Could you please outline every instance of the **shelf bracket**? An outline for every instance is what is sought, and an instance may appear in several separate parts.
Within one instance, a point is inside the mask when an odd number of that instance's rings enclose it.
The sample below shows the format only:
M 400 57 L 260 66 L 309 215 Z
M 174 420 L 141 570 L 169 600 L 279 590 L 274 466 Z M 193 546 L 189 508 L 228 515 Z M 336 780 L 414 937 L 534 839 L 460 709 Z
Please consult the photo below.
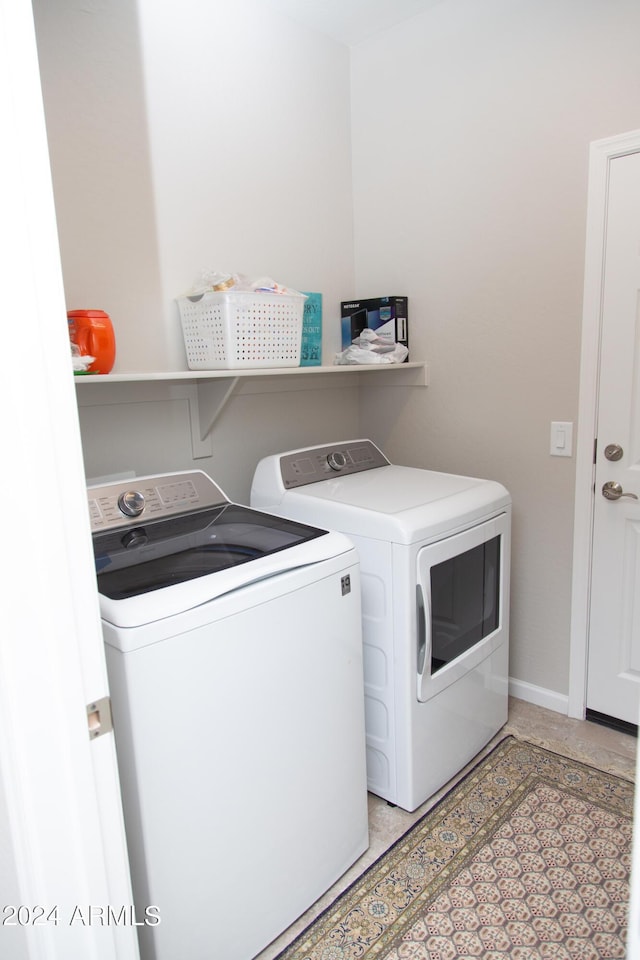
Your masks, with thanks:
M 238 383 L 238 377 L 225 378 L 199 381 L 189 393 L 189 410 L 193 458 L 197 459 L 211 456 L 213 452 L 211 440 L 211 432 L 218 418 L 235 389 Z

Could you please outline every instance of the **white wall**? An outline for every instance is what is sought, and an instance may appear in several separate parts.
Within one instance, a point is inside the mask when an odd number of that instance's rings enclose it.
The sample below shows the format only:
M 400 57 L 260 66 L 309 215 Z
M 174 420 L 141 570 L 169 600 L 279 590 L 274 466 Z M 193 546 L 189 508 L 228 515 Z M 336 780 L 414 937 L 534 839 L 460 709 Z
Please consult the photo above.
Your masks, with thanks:
M 398 391 L 382 402 L 372 390 L 368 399 L 373 435 L 394 459 L 422 466 L 496 478 L 508 485 L 514 500 L 511 677 L 567 694 L 574 473 L 576 460 L 549 457 L 549 421 L 578 419 L 579 356 L 589 141 L 637 127 L 640 115 L 639 3 L 632 0 L 450 0 L 354 48 L 352 56 L 352 113 L 355 214 L 356 285 L 360 295 L 408 293 L 412 355 L 431 361 L 431 386 L 426 393 Z
M 167 332 L 161 319 L 165 309 L 161 292 L 159 255 L 140 44 L 135 1 L 120 0 L 77 2 L 73 0 L 33 0 L 54 189 L 67 309 L 100 308 L 110 313 L 117 335 L 116 369 L 167 369 Z
M 182 0 L 172 17 L 158 15 L 157 0 L 139 0 L 162 288 L 166 324 L 177 331 L 171 299 L 190 286 L 197 270 L 211 266 L 260 276 L 265 274 L 300 290 L 322 291 L 325 300 L 325 350 L 338 349 L 338 303 L 353 284 L 353 228 L 350 151 L 349 49 L 270 11 L 268 4 L 246 0 Z M 184 350 L 174 349 L 171 357 L 184 366 Z
M 211 454 L 193 460 L 188 390 L 181 385 L 161 383 L 149 390 L 147 384 L 137 384 L 139 390 L 125 391 L 116 385 L 78 386 L 78 397 L 86 476 L 93 480 L 123 471 L 140 475 L 194 468 L 208 471 L 232 501 L 248 503 L 252 476 L 258 460 L 267 454 L 359 434 L 359 413 L 356 386 L 332 385 L 324 375 L 323 384 L 312 390 L 307 380 L 303 386 L 290 382 L 300 378 L 263 378 L 241 385 L 227 403 L 211 434 Z

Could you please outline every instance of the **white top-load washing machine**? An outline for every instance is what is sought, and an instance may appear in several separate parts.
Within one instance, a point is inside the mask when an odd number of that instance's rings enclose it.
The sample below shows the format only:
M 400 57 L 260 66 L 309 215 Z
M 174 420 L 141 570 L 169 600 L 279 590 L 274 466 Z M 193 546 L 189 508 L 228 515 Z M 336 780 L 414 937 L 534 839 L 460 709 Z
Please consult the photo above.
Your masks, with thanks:
M 368 790 L 412 812 L 467 764 L 507 721 L 511 500 L 506 488 L 496 482 L 391 464 L 371 440 L 361 439 L 295 450 L 262 459 L 255 470 L 251 494 L 252 505 L 283 516 L 341 531 L 356 545 L 360 557 L 363 621 Z
M 231 503 L 206 474 L 194 470 L 90 487 L 88 492 L 99 596 L 142 960 L 250 960 L 329 888 L 368 846 L 359 565 L 355 549 L 345 536 Z

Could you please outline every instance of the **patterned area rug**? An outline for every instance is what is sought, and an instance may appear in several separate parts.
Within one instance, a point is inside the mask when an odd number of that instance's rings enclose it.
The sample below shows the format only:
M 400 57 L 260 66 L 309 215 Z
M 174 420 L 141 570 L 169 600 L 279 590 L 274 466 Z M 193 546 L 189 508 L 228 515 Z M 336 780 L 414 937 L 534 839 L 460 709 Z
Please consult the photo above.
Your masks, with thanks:
M 595 960 L 625 956 L 634 791 L 633 783 L 508 736 L 285 950 L 277 960 L 448 960 L 479 958 L 486 960 Z

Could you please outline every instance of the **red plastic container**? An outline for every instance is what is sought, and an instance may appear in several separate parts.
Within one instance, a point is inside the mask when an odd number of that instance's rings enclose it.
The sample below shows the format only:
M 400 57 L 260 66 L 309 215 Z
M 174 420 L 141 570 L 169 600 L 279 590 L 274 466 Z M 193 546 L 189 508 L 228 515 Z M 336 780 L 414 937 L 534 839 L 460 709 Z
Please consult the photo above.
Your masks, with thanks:
M 69 335 L 71 342 L 77 345 L 81 355 L 86 356 L 93 356 L 95 359 L 88 368 L 88 372 L 106 374 L 110 372 L 114 365 L 116 351 L 115 336 L 112 323 L 108 314 L 101 310 L 74 310 L 67 313 L 69 328 Z

